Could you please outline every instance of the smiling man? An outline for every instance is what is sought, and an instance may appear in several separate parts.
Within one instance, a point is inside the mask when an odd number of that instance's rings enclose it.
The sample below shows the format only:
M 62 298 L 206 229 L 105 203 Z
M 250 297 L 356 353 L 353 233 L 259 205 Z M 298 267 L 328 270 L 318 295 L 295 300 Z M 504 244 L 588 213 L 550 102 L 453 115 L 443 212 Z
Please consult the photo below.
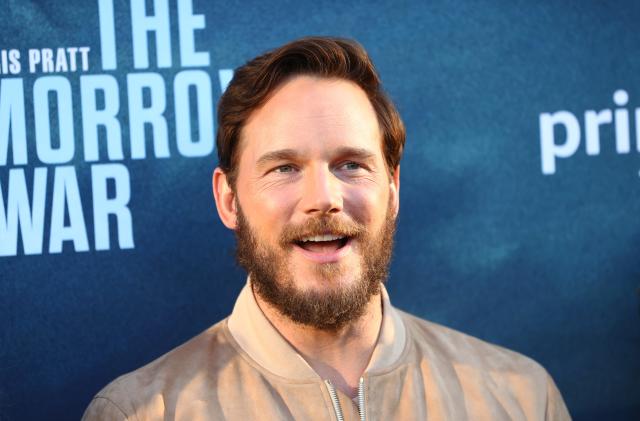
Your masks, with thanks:
M 521 355 L 395 310 L 384 288 L 399 207 L 400 161 L 405 139 L 404 127 L 395 108 L 382 91 L 380 81 L 366 52 L 356 42 L 331 38 L 302 38 L 256 58 L 237 70 L 218 107 L 218 165 L 212 179 L 217 210 L 223 223 L 237 234 L 237 259 L 250 276 L 229 317 L 150 364 L 115 380 L 96 396 L 85 413 L 85 419 L 172 419 L 195 420 L 217 419 L 438 420 L 565 420 L 570 418 L 560 394 L 544 368 Z

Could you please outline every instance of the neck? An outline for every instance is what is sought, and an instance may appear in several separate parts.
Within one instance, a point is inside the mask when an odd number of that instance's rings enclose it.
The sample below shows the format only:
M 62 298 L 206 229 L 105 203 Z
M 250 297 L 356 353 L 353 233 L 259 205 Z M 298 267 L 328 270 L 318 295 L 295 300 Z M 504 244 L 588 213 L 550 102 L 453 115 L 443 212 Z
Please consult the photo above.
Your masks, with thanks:
M 330 380 L 332 384 L 352 398 L 356 396 L 359 380 L 366 368 L 370 360 L 378 338 L 382 321 L 382 303 L 380 294 L 371 297 L 362 316 L 336 331 L 330 331 L 318 329 L 296 323 L 284 316 L 275 308 L 254 292 L 255 299 L 265 316 L 284 338 L 288 341 L 316 372 L 321 378 Z

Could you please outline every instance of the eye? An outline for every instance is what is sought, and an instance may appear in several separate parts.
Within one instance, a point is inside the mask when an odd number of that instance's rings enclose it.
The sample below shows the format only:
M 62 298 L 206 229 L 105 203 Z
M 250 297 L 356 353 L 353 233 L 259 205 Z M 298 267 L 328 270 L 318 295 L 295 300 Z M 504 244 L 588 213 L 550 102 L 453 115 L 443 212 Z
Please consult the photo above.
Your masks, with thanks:
M 276 173 L 285 174 L 291 173 L 295 171 L 295 169 L 292 165 L 286 164 L 287 165 L 282 165 L 275 168 L 272 170 Z
M 359 163 L 351 161 L 343 164 L 342 167 L 343 168 L 347 170 L 354 171 L 362 168 L 362 167 Z

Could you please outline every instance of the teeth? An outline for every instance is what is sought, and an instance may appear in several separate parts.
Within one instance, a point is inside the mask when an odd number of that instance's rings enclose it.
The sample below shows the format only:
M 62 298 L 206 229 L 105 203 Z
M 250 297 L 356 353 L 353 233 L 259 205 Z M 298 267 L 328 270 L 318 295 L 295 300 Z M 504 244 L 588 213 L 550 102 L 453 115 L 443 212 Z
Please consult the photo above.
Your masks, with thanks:
M 301 240 L 303 242 L 313 241 L 315 242 L 326 241 L 330 241 L 342 239 L 344 238 L 343 236 L 329 235 L 318 235 L 316 236 L 306 237 Z

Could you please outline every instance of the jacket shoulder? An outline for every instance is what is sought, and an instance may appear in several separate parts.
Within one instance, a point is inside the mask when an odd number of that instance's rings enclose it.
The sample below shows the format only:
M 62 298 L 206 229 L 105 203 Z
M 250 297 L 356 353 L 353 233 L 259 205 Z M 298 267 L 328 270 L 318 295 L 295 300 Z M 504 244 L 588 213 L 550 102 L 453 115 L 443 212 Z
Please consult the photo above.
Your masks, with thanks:
M 414 359 L 413 363 L 422 371 L 425 378 L 435 375 L 439 379 L 441 386 L 451 394 L 459 391 L 460 396 L 474 396 L 468 401 L 474 412 L 481 411 L 482 407 L 477 405 L 485 396 L 487 402 L 498 399 L 500 406 L 518 408 L 530 415 L 532 419 L 558 420 L 565 421 L 571 419 L 561 395 L 553 380 L 544 368 L 534 360 L 521 354 L 432 322 L 427 321 L 400 311 L 407 333 L 409 343 L 407 349 L 414 350 L 410 354 Z
M 238 354 L 231 342 L 226 325 L 228 319 L 224 319 L 188 341 L 146 365 L 136 370 L 118 377 L 97 393 L 84 413 L 83 420 L 125 420 L 158 416 L 162 417 L 167 411 L 171 412 L 171 398 L 176 398 L 178 394 L 191 389 L 196 392 L 202 388 L 215 387 L 217 374 L 222 368 L 238 358 Z
M 486 370 L 507 371 L 521 373 L 527 373 L 538 376 L 546 376 L 546 371 L 542 366 L 532 359 L 519 353 L 485 341 L 467 334 L 439 324 L 422 319 L 404 312 L 400 311 L 411 340 L 419 350 L 423 353 L 436 355 L 439 359 L 448 360 L 451 364 L 470 366 Z

